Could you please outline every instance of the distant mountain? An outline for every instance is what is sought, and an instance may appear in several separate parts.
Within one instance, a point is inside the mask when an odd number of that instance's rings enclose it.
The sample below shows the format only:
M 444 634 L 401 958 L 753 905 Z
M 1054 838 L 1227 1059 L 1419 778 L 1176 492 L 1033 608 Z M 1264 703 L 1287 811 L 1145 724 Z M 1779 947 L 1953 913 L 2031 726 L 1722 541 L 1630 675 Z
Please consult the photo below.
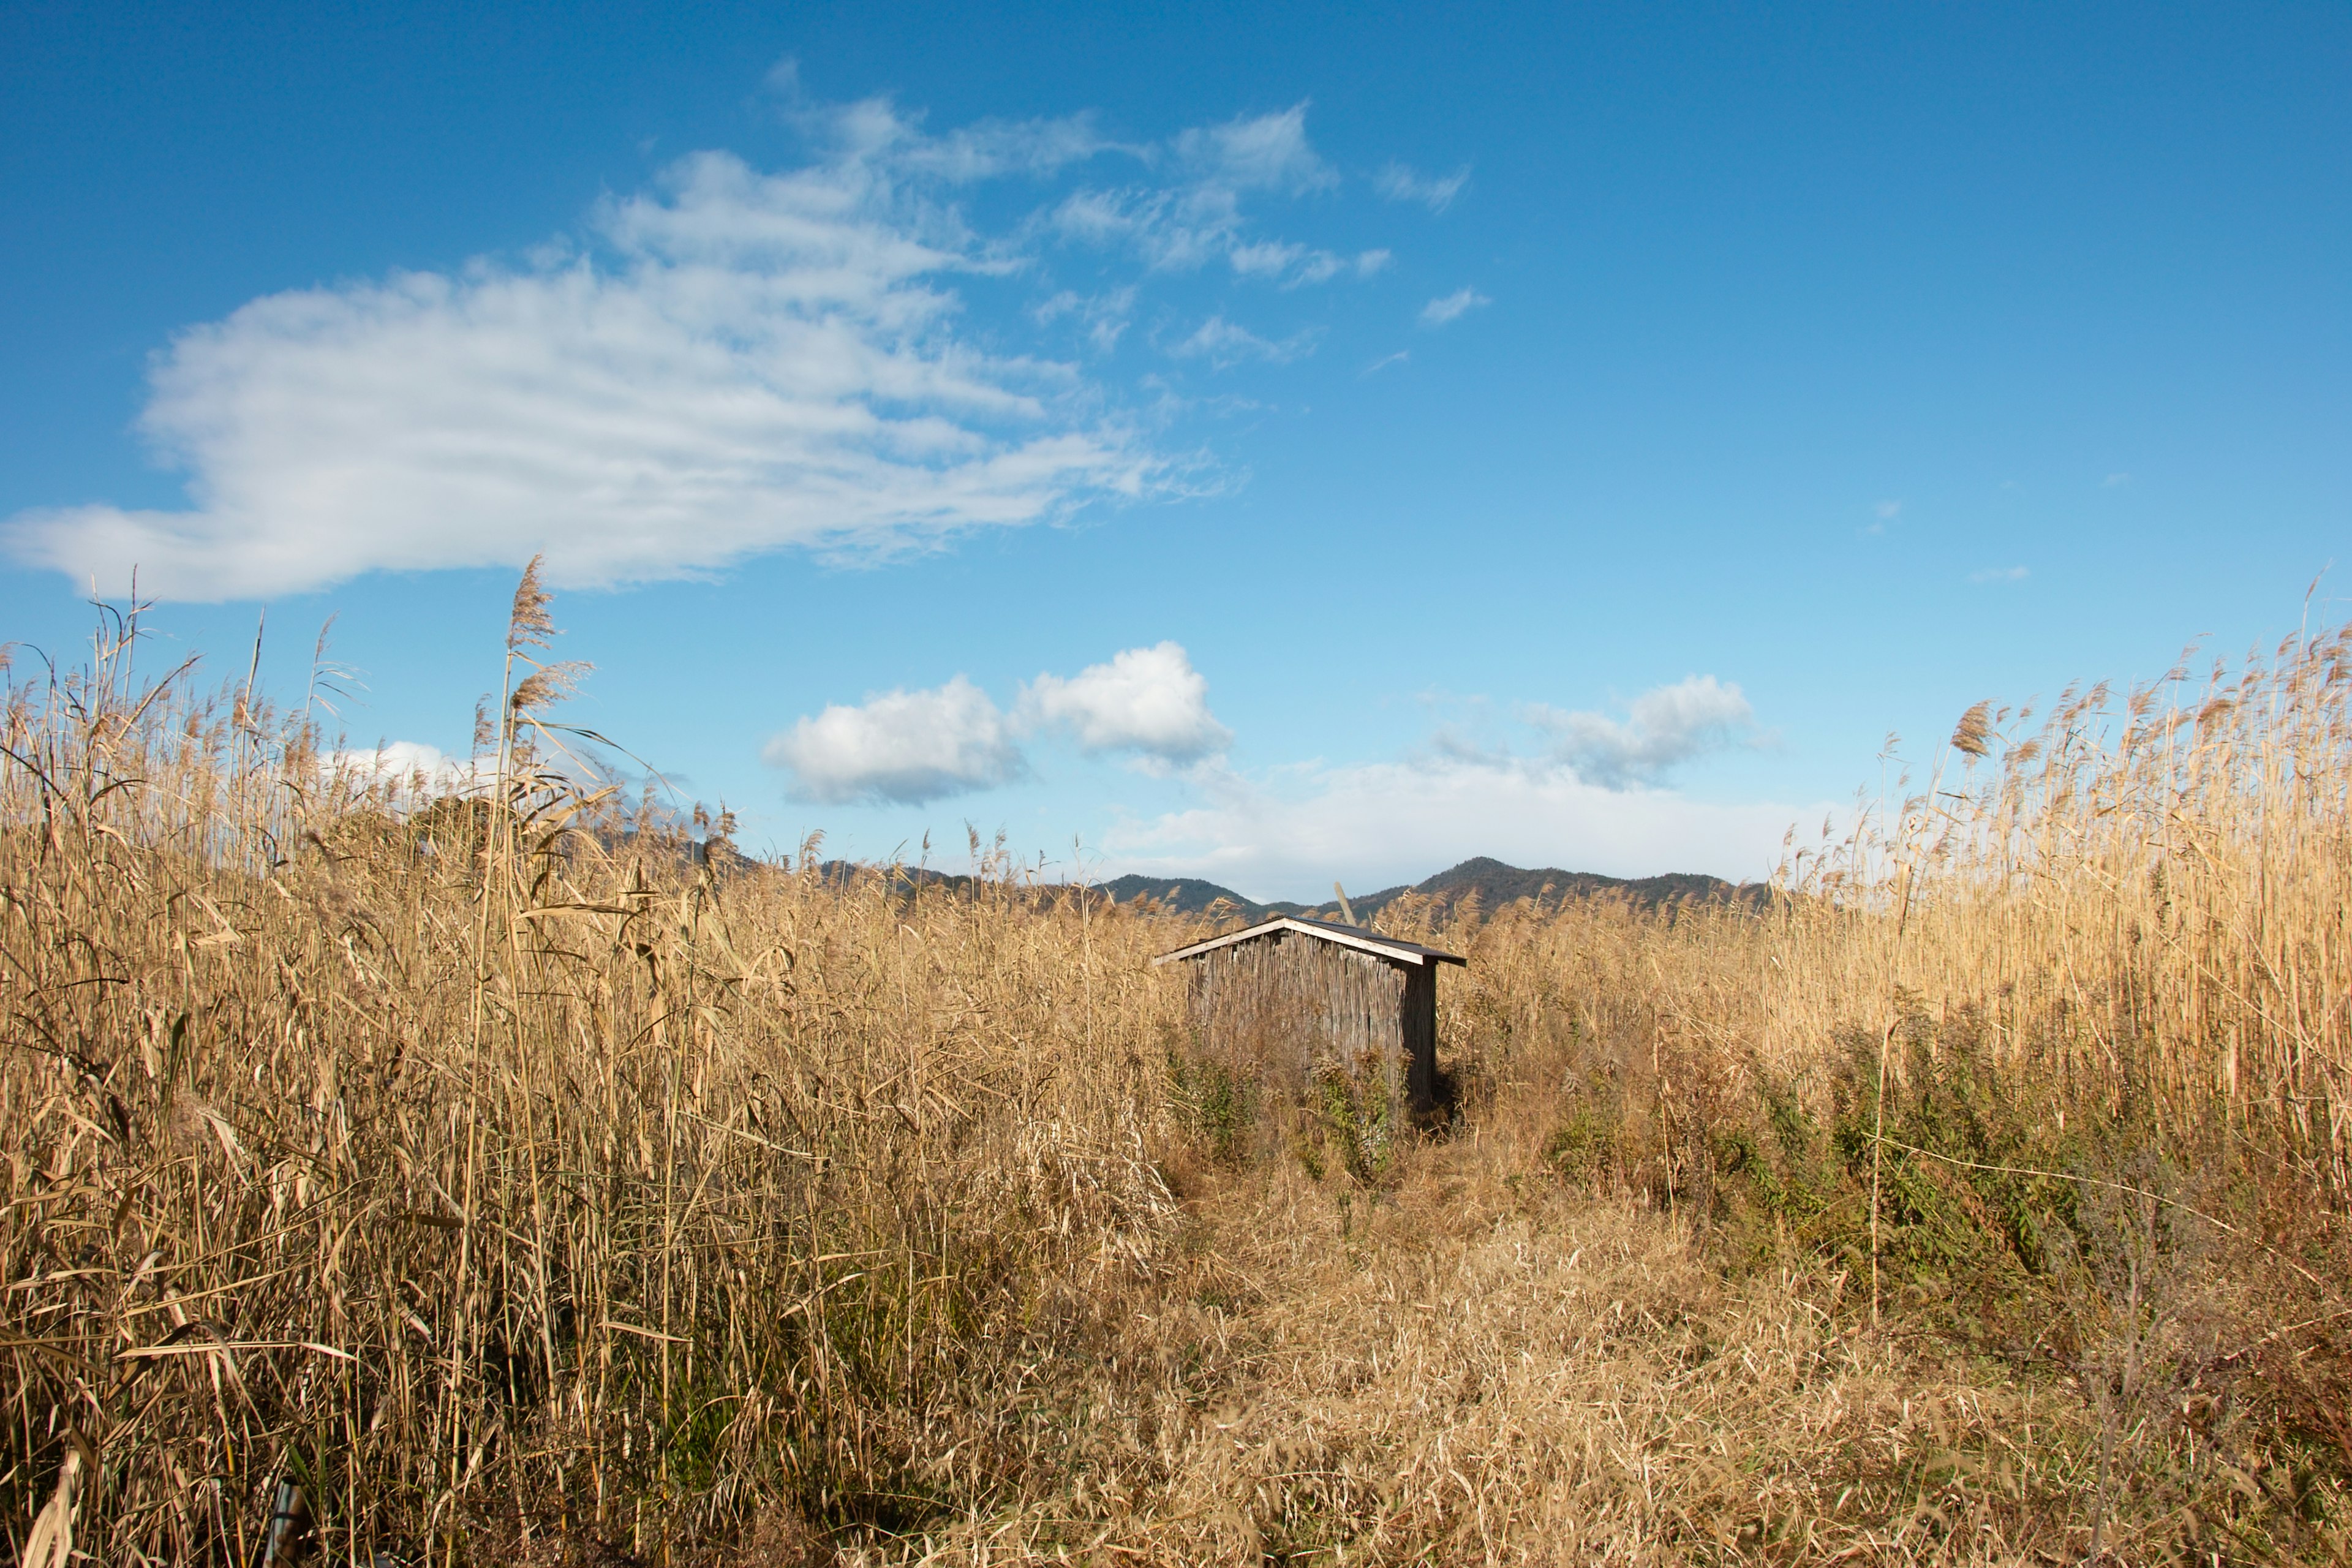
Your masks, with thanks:
M 1764 883 L 1738 885 L 1704 874 L 1678 873 L 1631 879 L 1553 868 L 1524 869 L 1480 856 L 1409 887 L 1398 886 L 1348 898 L 1356 918 L 1366 921 L 1406 892 L 1425 897 L 1448 909 L 1474 896 L 1489 911 L 1528 897 L 1555 907 L 1562 900 L 1613 892 L 1645 909 L 1690 901 L 1729 900 L 1753 904 L 1767 896 Z M 1099 885 L 1099 890 L 1125 904 L 1148 896 L 1178 913 L 1199 914 L 1221 899 L 1231 904 L 1234 914 L 1254 920 L 1286 913 L 1339 919 L 1342 910 L 1336 900 L 1313 906 L 1283 901 L 1262 905 L 1219 885 L 1197 879 L 1155 879 L 1130 874 Z
M 1450 906 L 1475 893 L 1482 906 L 1491 910 L 1528 897 L 1550 904 L 1607 893 L 1620 894 L 1639 906 L 1649 907 L 1691 901 L 1731 900 L 1754 901 L 1765 895 L 1766 884 L 1735 885 L 1717 877 L 1694 873 L 1673 873 L 1632 879 L 1555 868 L 1522 869 L 1483 857 L 1467 860 L 1417 885 L 1411 890 Z M 1395 894 L 1372 895 L 1383 904 Z
M 1235 912 L 1253 918 L 1263 917 L 1265 908 L 1223 887 L 1195 878 L 1149 878 L 1130 874 L 1097 885 L 1097 890 L 1124 904 L 1143 897 L 1153 899 L 1173 912 L 1202 914 L 1221 899 L 1233 906 Z

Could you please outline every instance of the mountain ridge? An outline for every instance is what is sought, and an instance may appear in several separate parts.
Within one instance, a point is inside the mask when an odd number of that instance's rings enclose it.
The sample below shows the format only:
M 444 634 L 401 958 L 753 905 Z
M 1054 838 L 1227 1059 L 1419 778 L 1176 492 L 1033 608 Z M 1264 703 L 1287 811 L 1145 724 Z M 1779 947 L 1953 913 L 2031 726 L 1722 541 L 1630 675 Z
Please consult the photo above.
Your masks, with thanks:
M 1528 898 L 1553 901 L 1615 892 L 1644 909 L 1691 901 L 1722 900 L 1753 904 L 1766 896 L 1765 883 L 1737 884 L 1703 873 L 1670 873 L 1632 879 L 1551 868 L 1521 868 L 1488 857 L 1475 857 L 1420 881 L 1348 897 L 1348 904 L 1358 920 L 1368 920 L 1406 893 L 1425 897 L 1448 909 L 1473 897 L 1489 910 Z M 1223 900 L 1235 915 L 1253 920 L 1284 914 L 1344 919 L 1339 900 L 1310 905 L 1284 900 L 1258 903 L 1218 884 L 1196 878 L 1152 878 L 1131 873 L 1097 885 L 1097 890 L 1124 904 L 1150 898 L 1174 912 L 1199 915 Z

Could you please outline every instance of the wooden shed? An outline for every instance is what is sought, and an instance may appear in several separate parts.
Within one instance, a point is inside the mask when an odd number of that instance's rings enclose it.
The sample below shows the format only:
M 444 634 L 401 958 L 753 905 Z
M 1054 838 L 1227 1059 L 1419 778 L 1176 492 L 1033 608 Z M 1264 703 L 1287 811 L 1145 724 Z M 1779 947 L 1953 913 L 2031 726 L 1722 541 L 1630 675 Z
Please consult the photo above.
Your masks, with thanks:
M 1335 1068 L 1360 1083 L 1380 1080 L 1389 1100 L 1424 1118 L 1436 1102 L 1435 979 L 1438 965 L 1467 963 L 1458 955 L 1338 922 L 1286 915 L 1162 954 L 1154 963 L 1183 963 L 1189 967 L 1192 1010 L 1201 1046 L 1209 1053 L 1263 1079 L 1300 1088 Z

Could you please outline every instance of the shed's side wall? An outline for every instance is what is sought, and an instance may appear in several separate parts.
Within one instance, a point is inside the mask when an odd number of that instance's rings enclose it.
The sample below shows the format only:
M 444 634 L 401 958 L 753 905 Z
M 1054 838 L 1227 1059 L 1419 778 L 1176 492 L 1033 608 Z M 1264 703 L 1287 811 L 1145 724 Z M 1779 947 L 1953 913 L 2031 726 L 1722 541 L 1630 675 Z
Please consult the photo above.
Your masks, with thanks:
M 1435 1015 L 1436 964 L 1429 963 L 1400 972 L 1403 979 L 1400 1012 L 1401 1038 L 1405 1063 L 1406 1090 L 1412 1111 L 1418 1117 L 1425 1117 L 1435 1107 Z

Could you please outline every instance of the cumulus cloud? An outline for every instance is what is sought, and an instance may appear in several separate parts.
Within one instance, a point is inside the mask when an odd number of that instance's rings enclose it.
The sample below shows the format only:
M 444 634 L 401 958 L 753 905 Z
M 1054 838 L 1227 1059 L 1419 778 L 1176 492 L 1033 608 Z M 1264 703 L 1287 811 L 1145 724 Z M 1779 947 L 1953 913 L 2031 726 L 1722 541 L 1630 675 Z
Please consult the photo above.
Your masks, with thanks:
M 405 741 L 386 741 L 372 751 L 348 750 L 331 752 L 322 759 L 321 770 L 331 781 L 362 790 L 385 790 L 400 801 L 425 800 L 444 795 L 466 793 L 495 782 L 497 763 L 494 757 L 457 758 L 428 743 Z
M 961 674 L 938 689 L 883 692 L 858 705 L 834 705 L 770 739 L 762 758 L 793 773 L 794 797 L 822 804 L 919 804 L 1013 783 L 1030 772 L 1022 740 L 1047 733 L 1066 733 L 1089 754 L 1129 753 L 1155 772 L 1213 756 L 1230 744 L 1231 734 L 1207 709 L 1206 684 L 1179 643 L 1128 649 L 1068 679 L 1044 673 L 1024 687 L 1011 715 Z
M 1465 287 L 1449 295 L 1431 299 L 1419 314 L 1422 325 L 1434 327 L 1448 324 L 1473 309 L 1491 303 L 1491 300 L 1471 288 Z
M 821 804 L 919 804 L 1008 783 L 1026 773 L 1026 763 L 1001 710 L 986 694 L 961 675 L 938 689 L 912 691 L 896 689 L 856 706 L 832 705 L 769 741 L 763 759 L 794 773 L 794 797 Z
M 1520 866 L 1554 866 L 1631 877 L 1672 870 L 1710 873 L 1736 880 L 1763 878 L 1777 865 L 1791 825 L 1822 820 L 1832 808 L 1764 803 L 1719 805 L 1658 790 L 1612 790 L 1580 780 L 1569 768 L 1548 762 L 1515 763 L 1443 755 L 1408 761 L 1295 769 L 1259 782 L 1227 772 L 1210 781 L 1207 800 L 1193 808 L 1120 823 L 1103 839 L 1104 874 L 1200 875 L 1260 898 L 1307 896 L 1339 876 L 1351 887 L 1373 888 L 1413 881 L 1474 856 L 1489 855 Z
M 1171 640 L 1155 646 L 1121 651 L 1108 663 L 1091 666 L 1070 679 L 1043 673 L 1025 688 L 1017 712 L 1033 729 L 1065 729 L 1087 752 L 1129 752 L 1161 766 L 1192 763 L 1226 749 L 1232 733 L 1214 719 L 1208 707 L 1206 680 L 1191 665 L 1185 648 Z
M 936 135 L 887 100 L 793 110 L 814 152 L 803 166 L 768 173 L 722 152 L 681 158 L 651 188 L 603 202 L 581 235 L 515 258 L 276 293 L 179 334 L 153 362 L 141 430 L 160 458 L 186 475 L 187 505 L 142 510 L 96 504 L 22 511 L 0 525 L 0 547 L 21 563 L 119 583 L 136 566 L 142 589 L 175 600 L 260 597 L 319 589 L 371 571 L 518 565 L 542 552 L 555 584 L 598 586 L 709 574 L 761 552 L 797 547 L 865 554 L 922 547 L 961 531 L 1047 521 L 1088 505 L 1178 493 L 1181 472 L 1082 367 L 966 327 L 964 286 L 976 278 L 1045 281 L 1053 240 L 1089 236 L 1134 246 L 1147 269 L 1225 257 L 1238 271 L 1293 285 L 1377 269 L 1385 254 L 1340 255 L 1258 232 L 1244 205 L 1328 188 L 1337 179 L 1307 140 L 1305 107 L 1196 129 L 1154 147 L 1114 143 L 1088 118 L 984 122 Z M 1107 158 L 1142 174 L 1123 184 L 1043 196 L 1035 216 L 994 237 L 973 231 L 958 202 L 977 181 L 1072 179 Z M 1297 357 L 1313 334 L 1264 338 L 1218 320 L 1176 348 L 1220 364 Z M 1097 354 L 1118 347 L 1134 295 L 1114 284 L 1065 308 Z
M 1700 675 L 1647 691 L 1633 700 L 1623 721 L 1593 711 L 1568 711 L 1542 704 L 1529 705 L 1521 716 L 1551 736 L 1551 756 L 1585 784 L 1613 792 L 1658 784 L 1674 767 L 1751 736 L 1756 726 L 1752 709 L 1738 685 L 1720 681 L 1711 675 Z
M 1467 163 L 1448 176 L 1423 176 L 1405 164 L 1392 162 L 1384 167 L 1375 181 L 1376 191 L 1389 200 L 1422 204 L 1433 213 L 1444 213 L 1467 183 L 1471 171 Z

